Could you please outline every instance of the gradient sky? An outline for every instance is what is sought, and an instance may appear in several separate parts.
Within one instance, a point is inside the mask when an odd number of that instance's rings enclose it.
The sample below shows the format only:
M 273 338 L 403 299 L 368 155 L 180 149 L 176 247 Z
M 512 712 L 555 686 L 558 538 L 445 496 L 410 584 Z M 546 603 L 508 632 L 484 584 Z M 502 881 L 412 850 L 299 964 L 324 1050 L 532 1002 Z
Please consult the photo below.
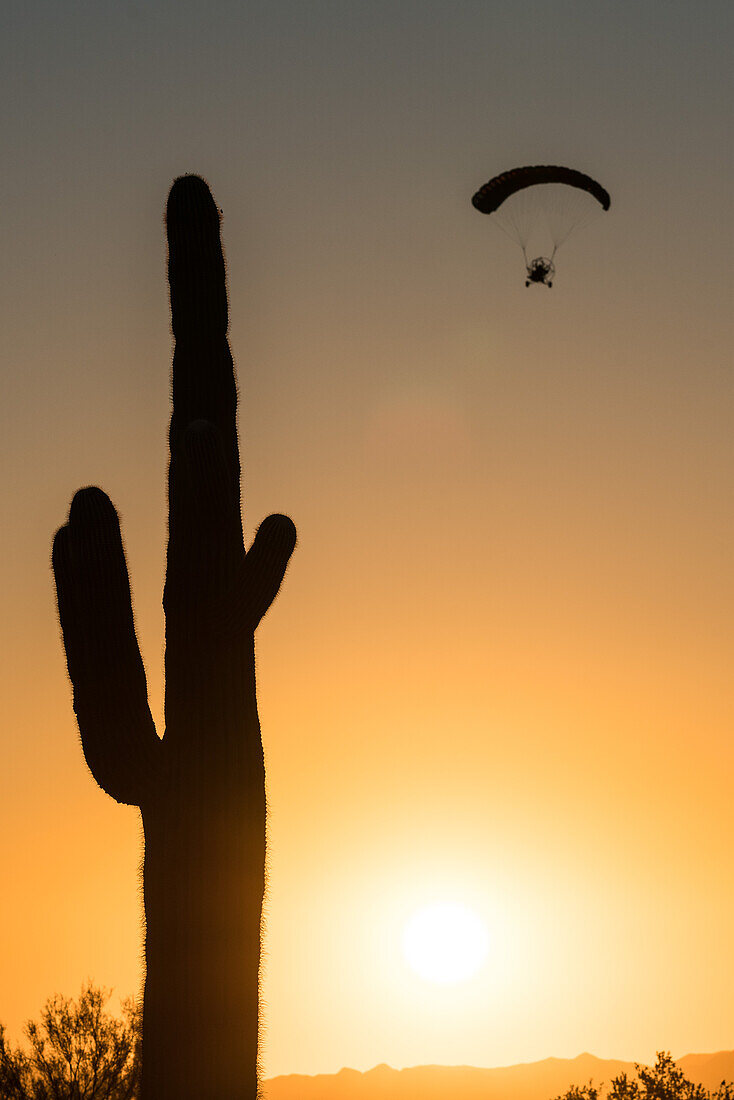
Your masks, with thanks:
M 6 0 L 0 30 L 2 301 L 0 797 L 4 900 L 0 906 L 0 1017 L 13 1037 L 53 991 L 75 996 L 87 976 L 125 996 L 140 984 L 139 819 L 98 790 L 82 760 L 56 618 L 49 545 L 77 486 L 99 483 L 120 509 L 154 714 L 161 715 L 166 444 L 171 353 L 162 211 L 172 178 L 190 170 L 207 178 L 224 213 L 248 537 L 269 510 L 292 514 L 300 539 L 283 591 L 258 634 L 259 694 L 271 803 L 264 1064 L 267 1075 L 435 1062 L 495 1065 L 580 1053 L 639 1060 L 734 1047 L 732 589 L 733 390 L 731 4 L 725 0 L 526 0 L 522 3 L 463 0 L 51 2 Z M 520 163 L 567 163 L 597 176 L 612 193 L 612 210 L 562 248 L 554 290 L 524 289 L 521 253 L 469 205 L 472 192 L 490 176 Z M 480 977 L 449 990 L 424 985 L 400 956 L 401 925 L 417 906 L 436 897 L 471 904 L 487 920 L 493 945 Z

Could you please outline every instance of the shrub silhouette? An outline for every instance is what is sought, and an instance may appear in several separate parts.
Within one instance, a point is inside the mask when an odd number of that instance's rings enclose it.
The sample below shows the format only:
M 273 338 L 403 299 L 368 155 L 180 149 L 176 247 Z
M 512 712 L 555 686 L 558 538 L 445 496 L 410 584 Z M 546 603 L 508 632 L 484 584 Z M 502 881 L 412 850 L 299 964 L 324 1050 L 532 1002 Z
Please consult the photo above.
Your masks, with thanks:
M 684 1072 L 674 1061 L 669 1052 L 658 1052 L 655 1067 L 649 1067 L 635 1063 L 638 1081 L 624 1073 L 614 1078 L 606 1095 L 606 1100 L 734 1100 L 734 1083 L 722 1081 L 717 1090 L 709 1091 L 704 1086 L 687 1080 Z M 591 1081 L 582 1086 L 574 1086 L 554 1100 L 600 1100 L 602 1085 L 596 1086 Z
M 123 1021 L 103 1011 L 110 992 L 89 984 L 83 988 L 77 1002 L 59 995 L 49 998 L 41 1012 L 41 1022 L 28 1021 L 24 1029 L 30 1050 L 11 1049 L 5 1041 L 3 1029 L 0 1024 L 0 1096 L 6 1100 L 129 1100 L 136 1095 L 140 1068 L 137 1008 L 132 1000 L 123 1001 Z
M 165 686 L 165 735 L 159 739 L 149 710 L 146 679 L 135 633 L 128 577 L 117 513 L 100 488 L 81 489 L 72 500 L 67 524 L 57 532 L 52 552 L 59 611 L 84 756 L 98 784 L 118 802 L 140 806 L 144 830 L 145 982 L 144 986 L 142 1100 L 254 1100 L 257 1094 L 260 940 L 265 861 L 265 796 L 263 755 L 255 691 L 254 630 L 276 595 L 295 544 L 295 528 L 289 518 L 273 514 L 262 523 L 248 553 L 243 548 L 234 368 L 227 338 L 228 312 L 219 212 L 206 184 L 194 175 L 175 180 L 166 209 L 172 325 L 175 340 L 169 474 L 169 533 L 164 601 L 166 619 Z

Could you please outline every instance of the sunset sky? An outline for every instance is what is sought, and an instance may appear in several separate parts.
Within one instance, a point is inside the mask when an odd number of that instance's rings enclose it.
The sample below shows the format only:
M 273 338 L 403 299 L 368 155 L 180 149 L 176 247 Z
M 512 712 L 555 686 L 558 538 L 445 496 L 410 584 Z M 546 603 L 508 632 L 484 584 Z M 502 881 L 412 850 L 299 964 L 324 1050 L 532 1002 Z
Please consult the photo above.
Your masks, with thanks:
M 2 298 L 0 781 L 3 899 L 0 905 L 0 1018 L 14 1038 L 52 992 L 76 995 L 87 977 L 125 997 L 141 982 L 140 816 L 98 790 L 82 758 L 56 615 L 49 546 L 78 486 L 100 484 L 120 510 L 153 711 L 162 732 L 166 472 L 171 348 L 163 212 L 171 180 L 188 171 L 205 176 L 222 211 L 235 353 L 247 540 L 269 511 L 291 514 L 300 538 L 281 593 L 257 635 L 259 691 L 270 808 L 263 1065 L 267 1075 L 446 1062 L 490 1066 L 581 1053 L 636 1060 L 734 1047 L 734 712 L 732 686 L 734 436 L 731 3 L 726 0 L 310 0 L 53 0 L 7 1 L 0 26 Z M 612 194 L 611 210 L 561 248 L 554 287 L 525 290 L 522 254 L 469 201 L 484 180 L 517 164 L 565 163 L 597 177 Z M 402 950 L 403 928 L 418 908 L 437 901 L 466 906 L 481 918 L 489 939 L 484 967 L 462 983 L 436 985 L 411 970 Z

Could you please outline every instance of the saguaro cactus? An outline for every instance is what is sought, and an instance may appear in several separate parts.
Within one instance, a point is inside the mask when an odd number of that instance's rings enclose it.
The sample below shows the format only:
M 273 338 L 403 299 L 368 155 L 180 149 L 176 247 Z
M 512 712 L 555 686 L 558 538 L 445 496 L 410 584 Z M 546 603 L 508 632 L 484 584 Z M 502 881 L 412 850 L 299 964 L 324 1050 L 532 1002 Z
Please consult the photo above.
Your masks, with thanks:
M 143 1021 L 143 1100 L 255 1100 L 257 1094 L 260 941 L 265 859 L 265 813 L 264 765 L 255 689 L 254 630 L 277 593 L 295 543 L 295 528 L 288 517 L 273 514 L 262 523 L 248 553 L 243 548 L 234 368 L 227 338 L 228 315 L 219 213 L 206 184 L 196 176 L 177 178 L 168 197 L 167 216 L 172 323 L 175 340 L 169 474 L 169 537 L 164 602 L 166 617 L 165 735 L 159 739 L 149 709 L 145 673 L 135 633 L 128 576 L 117 515 L 108 497 L 98 488 L 82 488 L 73 498 L 67 523 L 55 535 L 53 555 L 60 618 L 84 755 L 97 783 L 118 802 L 140 806 L 145 834 L 144 882 L 146 974 Z

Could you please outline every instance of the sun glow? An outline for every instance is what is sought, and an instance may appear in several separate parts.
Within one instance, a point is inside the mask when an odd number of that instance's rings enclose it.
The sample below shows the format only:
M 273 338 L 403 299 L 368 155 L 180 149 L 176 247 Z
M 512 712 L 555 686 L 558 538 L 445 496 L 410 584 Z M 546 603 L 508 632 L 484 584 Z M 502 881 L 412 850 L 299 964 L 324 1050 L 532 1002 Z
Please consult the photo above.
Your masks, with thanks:
M 440 984 L 451 984 L 464 981 L 476 974 L 484 962 L 488 951 L 488 935 L 485 925 L 476 913 L 463 905 L 452 903 L 434 903 L 416 911 L 405 926 L 403 934 L 403 951 L 408 964 L 424 980 Z

